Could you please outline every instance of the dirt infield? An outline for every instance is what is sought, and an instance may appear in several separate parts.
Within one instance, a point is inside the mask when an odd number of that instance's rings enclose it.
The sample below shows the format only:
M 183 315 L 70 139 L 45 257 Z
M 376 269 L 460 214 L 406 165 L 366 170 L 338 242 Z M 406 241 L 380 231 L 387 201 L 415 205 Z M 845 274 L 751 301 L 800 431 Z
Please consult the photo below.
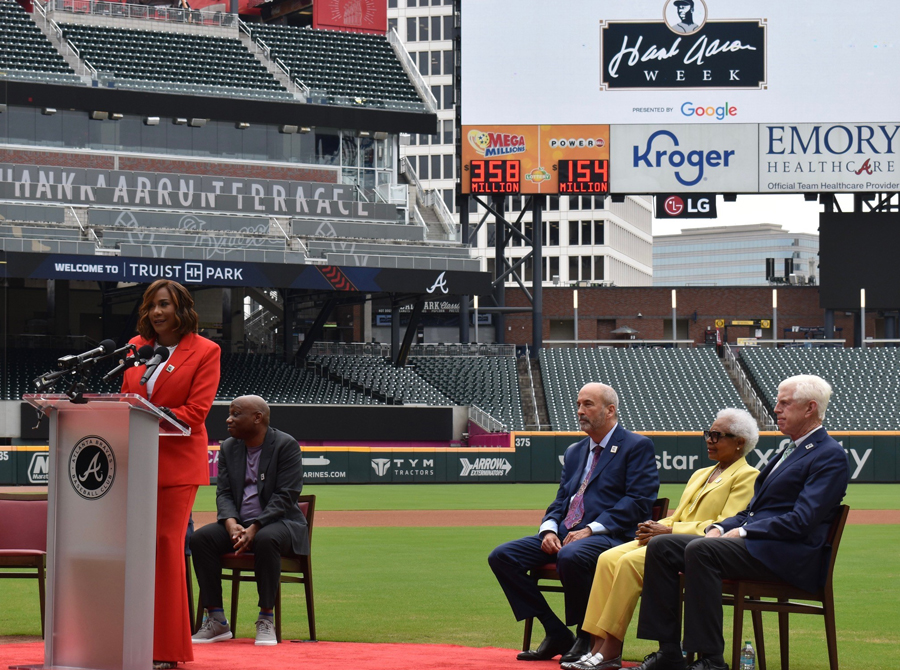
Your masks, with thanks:
M 539 526 L 544 510 L 403 510 L 401 511 L 317 511 L 315 515 L 315 527 L 443 527 L 466 526 Z M 857 525 L 886 524 L 900 524 L 900 510 L 850 510 L 849 523 Z M 215 512 L 199 512 L 194 514 L 195 526 L 199 527 L 215 520 Z

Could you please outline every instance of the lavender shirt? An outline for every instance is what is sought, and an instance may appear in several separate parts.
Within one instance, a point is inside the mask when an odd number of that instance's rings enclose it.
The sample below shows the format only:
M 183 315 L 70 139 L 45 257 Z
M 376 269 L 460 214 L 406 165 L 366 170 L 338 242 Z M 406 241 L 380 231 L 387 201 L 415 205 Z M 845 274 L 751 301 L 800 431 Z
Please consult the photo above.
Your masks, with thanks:
M 259 463 L 262 449 L 262 445 L 255 447 L 247 447 L 247 459 L 245 472 L 243 496 L 240 508 L 242 525 L 246 526 L 252 523 L 262 513 L 258 492 L 258 485 Z

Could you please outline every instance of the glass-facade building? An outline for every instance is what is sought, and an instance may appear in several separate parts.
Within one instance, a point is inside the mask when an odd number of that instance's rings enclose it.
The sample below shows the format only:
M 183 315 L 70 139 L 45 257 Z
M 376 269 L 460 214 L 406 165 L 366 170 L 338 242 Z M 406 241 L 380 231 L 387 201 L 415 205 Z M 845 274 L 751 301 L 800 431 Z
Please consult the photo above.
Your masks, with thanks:
M 766 277 L 766 259 L 775 258 L 775 277 L 784 277 L 785 259 L 792 259 L 796 283 L 818 283 L 818 235 L 807 233 L 791 233 L 777 224 L 756 224 L 754 225 L 721 226 L 683 230 L 680 234 L 653 237 L 653 286 L 764 286 L 769 284 Z

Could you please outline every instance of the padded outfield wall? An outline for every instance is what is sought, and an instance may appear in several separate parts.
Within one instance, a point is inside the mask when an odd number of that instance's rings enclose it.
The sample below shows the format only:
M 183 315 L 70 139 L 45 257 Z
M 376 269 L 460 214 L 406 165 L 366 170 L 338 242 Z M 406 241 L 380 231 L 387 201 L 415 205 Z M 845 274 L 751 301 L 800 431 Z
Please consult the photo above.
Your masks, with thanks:
M 364 484 L 395 483 L 550 483 L 559 481 L 562 467 L 562 456 L 568 446 L 582 438 L 584 434 L 575 432 L 519 432 L 510 434 L 510 446 L 502 448 L 338 446 L 302 446 L 305 483 Z M 847 454 L 852 481 L 858 483 L 895 483 L 900 481 L 900 432 L 838 432 L 831 433 L 843 446 Z M 646 432 L 654 441 L 660 478 L 662 483 L 684 483 L 695 469 L 709 465 L 701 432 Z M 2 446 L 0 450 L 0 485 L 36 485 L 47 484 L 47 446 Z M 748 458 L 751 465 L 761 468 L 790 441 L 781 433 L 768 432 L 761 435 L 760 442 Z M 210 475 L 214 482 L 218 447 L 210 445 Z

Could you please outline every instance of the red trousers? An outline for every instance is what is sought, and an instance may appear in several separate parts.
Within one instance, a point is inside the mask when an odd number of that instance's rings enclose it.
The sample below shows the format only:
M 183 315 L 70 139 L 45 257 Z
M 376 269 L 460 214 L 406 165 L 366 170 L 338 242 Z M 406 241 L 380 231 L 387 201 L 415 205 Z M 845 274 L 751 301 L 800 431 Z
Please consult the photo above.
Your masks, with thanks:
M 187 596 L 185 564 L 185 535 L 193 503 L 199 487 L 194 484 L 158 488 L 157 517 L 157 534 L 153 660 L 183 662 L 193 660 L 189 614 L 191 606 Z

